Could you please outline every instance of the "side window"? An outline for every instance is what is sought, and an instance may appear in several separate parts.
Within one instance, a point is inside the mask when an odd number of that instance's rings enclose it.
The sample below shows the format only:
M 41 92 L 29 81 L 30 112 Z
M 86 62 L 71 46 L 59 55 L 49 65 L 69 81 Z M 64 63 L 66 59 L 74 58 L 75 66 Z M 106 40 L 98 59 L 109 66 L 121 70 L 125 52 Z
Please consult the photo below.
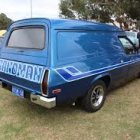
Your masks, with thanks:
M 119 37 L 119 39 L 122 44 L 122 46 L 123 46 L 126 53 L 127 54 L 135 54 L 136 53 L 135 49 L 133 45 L 129 39 L 125 37 Z

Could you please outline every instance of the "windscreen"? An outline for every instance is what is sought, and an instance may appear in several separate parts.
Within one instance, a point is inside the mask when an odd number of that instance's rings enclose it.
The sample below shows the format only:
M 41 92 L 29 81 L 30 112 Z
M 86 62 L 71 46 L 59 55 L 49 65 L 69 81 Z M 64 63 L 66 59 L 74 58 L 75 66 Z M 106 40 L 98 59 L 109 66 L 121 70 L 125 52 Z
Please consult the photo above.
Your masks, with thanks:
M 44 48 L 45 40 L 45 32 L 44 28 L 40 27 L 29 27 L 27 28 L 20 28 L 13 31 L 10 36 L 8 43 L 8 47 L 13 48 L 20 48 L 35 49 L 42 49 Z

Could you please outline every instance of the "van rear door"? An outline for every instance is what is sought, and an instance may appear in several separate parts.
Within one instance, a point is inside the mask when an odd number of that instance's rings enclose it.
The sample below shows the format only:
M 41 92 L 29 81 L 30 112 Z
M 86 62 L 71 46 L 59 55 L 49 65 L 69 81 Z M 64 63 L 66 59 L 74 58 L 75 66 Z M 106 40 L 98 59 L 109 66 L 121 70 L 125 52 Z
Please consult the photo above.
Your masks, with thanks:
M 41 85 L 42 81 L 45 71 L 48 67 L 48 42 L 49 32 L 48 34 L 49 23 L 47 20 L 39 19 L 31 19 L 27 20 L 24 20 L 16 22 L 12 25 L 11 26 L 7 34 L 4 47 L 3 47 L 1 52 L 0 67 L 0 74 L 1 80 L 11 84 L 12 85 L 16 85 L 23 88 L 33 92 L 41 93 Z

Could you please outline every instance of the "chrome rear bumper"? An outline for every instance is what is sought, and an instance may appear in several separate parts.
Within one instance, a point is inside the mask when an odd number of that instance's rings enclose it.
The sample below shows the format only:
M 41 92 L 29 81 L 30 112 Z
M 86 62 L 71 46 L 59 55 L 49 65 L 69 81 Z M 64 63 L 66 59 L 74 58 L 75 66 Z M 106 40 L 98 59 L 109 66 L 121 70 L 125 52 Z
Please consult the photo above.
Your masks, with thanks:
M 56 98 L 55 97 L 53 98 L 48 98 L 38 95 L 31 94 L 31 97 L 30 95 L 31 102 L 32 102 L 36 104 L 40 105 L 49 109 L 55 107 L 56 105 Z

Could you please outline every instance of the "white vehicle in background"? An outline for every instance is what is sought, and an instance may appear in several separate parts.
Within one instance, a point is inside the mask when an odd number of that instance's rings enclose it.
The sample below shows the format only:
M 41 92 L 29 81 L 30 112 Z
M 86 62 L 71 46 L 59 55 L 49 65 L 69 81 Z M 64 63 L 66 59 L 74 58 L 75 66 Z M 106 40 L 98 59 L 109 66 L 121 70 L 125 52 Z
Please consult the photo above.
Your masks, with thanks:
M 3 37 L 0 37 L 0 48 L 1 48 L 3 40 Z
M 139 41 L 137 37 L 137 32 L 131 31 L 125 31 L 127 36 L 132 42 L 136 47 L 139 47 Z

